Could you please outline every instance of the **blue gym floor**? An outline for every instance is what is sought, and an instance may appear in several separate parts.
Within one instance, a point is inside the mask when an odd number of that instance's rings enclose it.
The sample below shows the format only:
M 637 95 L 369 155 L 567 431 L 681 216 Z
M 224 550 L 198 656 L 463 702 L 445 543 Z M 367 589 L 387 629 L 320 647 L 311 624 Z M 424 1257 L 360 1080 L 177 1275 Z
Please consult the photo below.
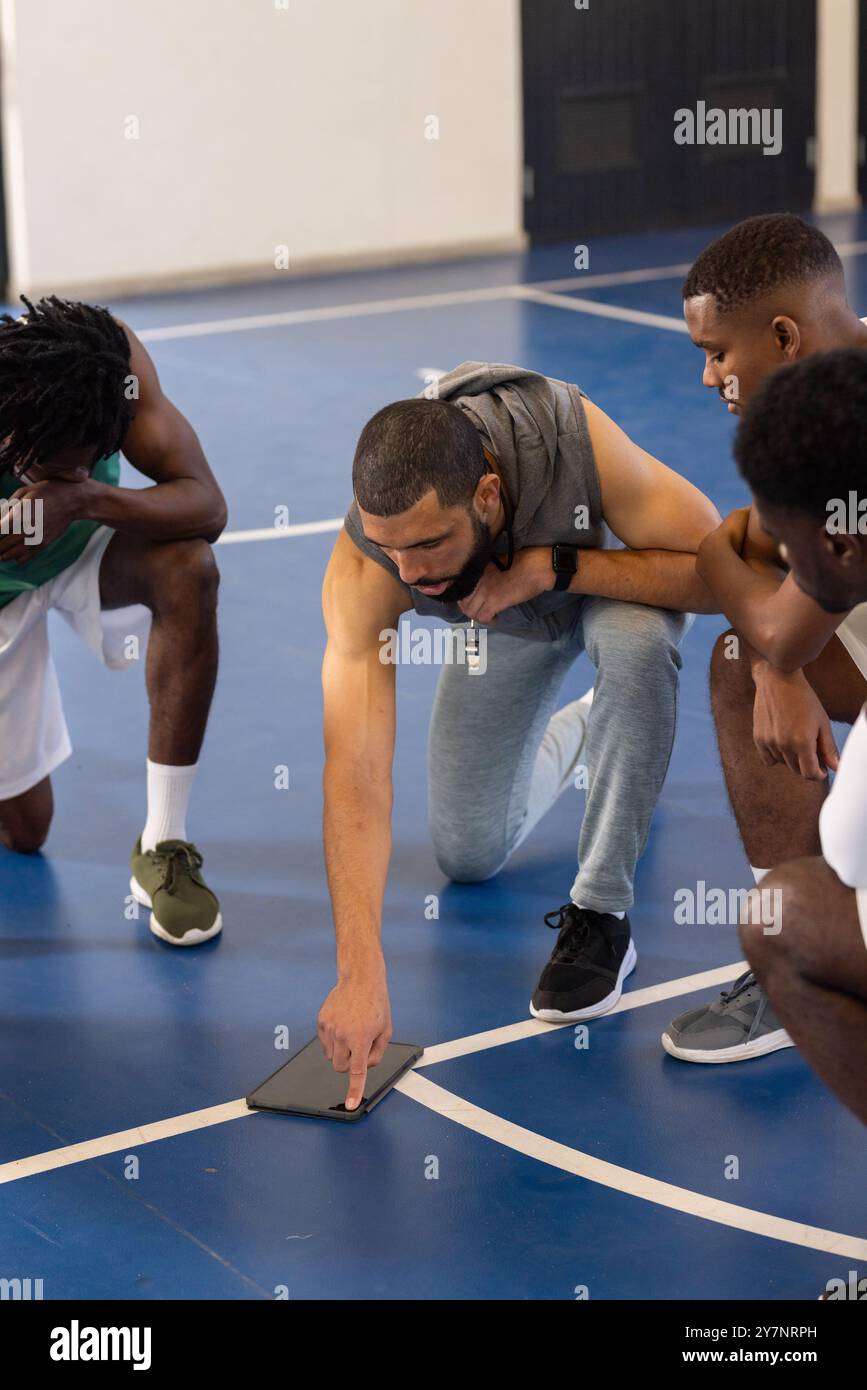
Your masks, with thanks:
M 313 1036 L 318 1007 L 333 982 L 333 943 L 321 848 L 320 586 L 334 531 L 220 545 L 222 669 L 189 824 L 223 904 L 225 933 L 215 944 L 177 952 L 125 917 L 129 851 L 143 824 L 147 708 L 141 675 L 106 673 L 59 623 L 54 646 L 76 753 L 56 774 L 57 818 L 44 856 L 23 860 L 0 850 L 0 1277 L 42 1279 L 45 1298 L 522 1298 L 700 1298 L 815 1299 L 828 1279 L 865 1263 L 864 1132 L 791 1050 L 737 1066 L 693 1067 L 665 1056 L 658 1036 L 670 1018 L 709 994 L 702 989 L 655 997 L 589 1025 L 589 1048 L 577 1050 L 572 1028 L 543 1030 L 421 1067 L 418 1076 L 451 1094 L 439 1111 L 422 1084 L 394 1094 L 356 1126 L 257 1113 L 146 1143 L 127 1136 L 98 1157 L 61 1165 L 63 1148 L 238 1099 L 289 1055 L 274 1049 L 275 1030 L 285 1027 L 293 1051 Z M 569 245 L 510 256 L 116 302 L 110 306 L 146 337 L 166 390 L 194 424 L 230 503 L 230 532 L 271 527 L 282 505 L 292 525 L 341 517 L 351 497 L 350 464 L 359 428 L 380 405 L 421 390 L 420 368 L 446 369 L 466 359 L 514 362 L 576 382 L 641 444 L 704 488 L 723 513 L 747 500 L 729 455 L 733 421 L 701 382 L 702 356 L 681 332 L 520 299 L 505 286 L 574 279 L 556 293 L 678 319 L 680 276 L 593 287 L 592 276 L 687 263 L 722 227 L 593 242 L 589 288 L 574 270 Z M 498 878 L 484 885 L 449 885 L 437 868 L 426 832 L 425 743 L 437 669 L 400 668 L 393 855 L 384 919 L 396 1038 L 431 1046 L 527 1020 L 527 1001 L 554 939 L 541 919 L 569 897 L 582 796 L 563 797 Z M 725 798 L 706 695 L 708 655 L 723 618 L 699 617 L 685 644 L 680 731 L 631 912 L 639 959 L 627 992 L 642 991 L 740 961 L 733 928 L 674 925 L 673 894 L 681 885 L 748 886 L 751 878 Z M 216 332 L 220 321 L 329 308 L 336 314 Z M 856 251 L 845 258 L 855 307 L 867 312 L 867 260 Z M 507 1123 L 490 1135 L 458 1122 L 461 1101 Z M 838 244 L 858 242 L 867 220 L 847 217 L 822 222 Z M 585 657 L 568 675 L 564 703 L 593 683 Z M 577 1176 L 545 1140 L 584 1156 L 593 1174 Z M 49 1170 L 21 1175 L 14 1161 L 51 1151 Z M 383 301 L 442 295 L 447 301 L 382 312 Z M 289 766 L 289 790 L 274 789 L 277 765 Z M 439 920 L 425 918 L 428 895 L 439 895 Z M 737 1181 L 724 1177 L 730 1155 L 740 1162 Z M 509 1124 L 529 1136 L 514 1148 Z M 466 295 L 500 286 L 501 298 Z M 124 1176 L 136 1154 L 139 1178 Z

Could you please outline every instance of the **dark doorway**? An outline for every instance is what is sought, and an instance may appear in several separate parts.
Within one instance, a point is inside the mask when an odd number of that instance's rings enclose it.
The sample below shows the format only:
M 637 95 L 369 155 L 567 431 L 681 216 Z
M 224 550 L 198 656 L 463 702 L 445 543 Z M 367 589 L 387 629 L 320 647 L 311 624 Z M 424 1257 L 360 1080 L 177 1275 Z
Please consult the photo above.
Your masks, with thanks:
M 738 218 L 760 212 L 811 207 L 814 181 L 810 148 L 814 133 L 815 43 L 815 0 L 728 0 L 721 6 L 690 0 L 589 0 L 589 9 L 576 9 L 575 0 L 522 0 L 525 155 L 525 226 L 534 241 L 580 238 L 585 234 L 639 230 Z M 765 156 L 753 117 L 739 128 L 751 135 L 751 142 L 676 144 L 675 113 L 681 108 L 692 112 L 780 110 L 781 150 Z

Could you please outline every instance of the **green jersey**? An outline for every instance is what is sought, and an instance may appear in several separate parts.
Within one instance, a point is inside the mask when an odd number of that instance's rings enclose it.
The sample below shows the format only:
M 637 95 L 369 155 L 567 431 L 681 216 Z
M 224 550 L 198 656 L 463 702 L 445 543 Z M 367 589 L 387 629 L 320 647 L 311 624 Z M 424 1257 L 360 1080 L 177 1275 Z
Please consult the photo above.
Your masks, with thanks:
M 82 519 L 73 523 L 55 540 L 45 547 L 34 547 L 32 557 L 21 564 L 14 562 L 0 562 L 0 607 L 4 606 L 23 593 L 35 590 L 54 578 L 78 560 L 100 523 Z M 120 454 L 116 453 L 97 464 L 92 473 L 93 478 L 110 486 L 118 487 L 120 472 Z M 0 498 L 7 499 L 24 484 L 7 473 L 0 476 Z

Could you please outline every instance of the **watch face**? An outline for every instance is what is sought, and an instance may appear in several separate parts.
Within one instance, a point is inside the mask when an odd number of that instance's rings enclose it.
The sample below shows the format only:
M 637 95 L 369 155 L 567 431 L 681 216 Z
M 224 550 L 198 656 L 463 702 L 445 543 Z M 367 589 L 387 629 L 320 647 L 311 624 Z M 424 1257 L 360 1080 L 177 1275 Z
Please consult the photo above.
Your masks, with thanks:
M 553 550 L 553 567 L 556 573 L 567 573 L 574 574 L 577 570 L 577 557 L 575 549 L 568 546 L 554 545 Z

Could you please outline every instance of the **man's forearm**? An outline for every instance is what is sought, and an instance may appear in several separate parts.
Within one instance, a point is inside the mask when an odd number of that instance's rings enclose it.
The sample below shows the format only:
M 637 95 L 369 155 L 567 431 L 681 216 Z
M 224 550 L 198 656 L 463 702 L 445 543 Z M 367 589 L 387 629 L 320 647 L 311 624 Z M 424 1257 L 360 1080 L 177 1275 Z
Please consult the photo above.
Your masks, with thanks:
M 692 553 L 661 550 L 588 550 L 579 550 L 577 573 L 570 585 L 569 591 L 578 594 L 599 596 L 687 612 L 714 613 L 721 611 L 708 588 L 697 574 L 695 566 L 696 557 Z
M 819 658 L 845 617 L 845 613 L 829 614 L 800 589 L 793 576 L 776 563 L 762 556 L 740 554 L 737 542 L 726 535 L 727 523 L 701 544 L 697 561 L 698 572 L 718 600 L 722 610 L 738 633 L 745 638 L 765 661 L 783 673 L 798 673 Z
M 120 532 L 165 541 L 202 538 L 212 542 L 216 540 L 224 527 L 226 519 L 225 504 L 219 492 L 213 492 L 194 479 L 183 478 L 140 489 L 117 488 L 91 479 L 75 486 L 82 488 L 79 503 L 80 519 L 96 521 Z
M 733 659 L 741 659 L 746 661 L 749 666 L 754 685 L 758 688 L 763 680 L 772 680 L 778 675 L 783 677 L 788 673 L 778 672 L 775 666 L 741 634 L 736 634 L 738 642 Z
M 346 978 L 381 960 L 381 915 L 391 849 L 391 828 L 392 790 L 390 782 L 371 782 L 361 768 L 331 767 L 326 760 L 324 779 L 324 846 L 326 870 L 336 935 L 338 978 Z
M 717 597 L 720 608 L 738 633 L 754 648 L 757 655 L 781 670 L 795 672 L 817 658 L 827 642 L 829 633 L 815 631 L 801 613 L 794 615 L 791 611 L 793 596 L 783 570 L 772 564 L 754 559 L 744 560 L 730 544 L 723 543 L 715 537 L 712 545 L 703 545 L 699 560 L 699 569 L 708 587 Z

